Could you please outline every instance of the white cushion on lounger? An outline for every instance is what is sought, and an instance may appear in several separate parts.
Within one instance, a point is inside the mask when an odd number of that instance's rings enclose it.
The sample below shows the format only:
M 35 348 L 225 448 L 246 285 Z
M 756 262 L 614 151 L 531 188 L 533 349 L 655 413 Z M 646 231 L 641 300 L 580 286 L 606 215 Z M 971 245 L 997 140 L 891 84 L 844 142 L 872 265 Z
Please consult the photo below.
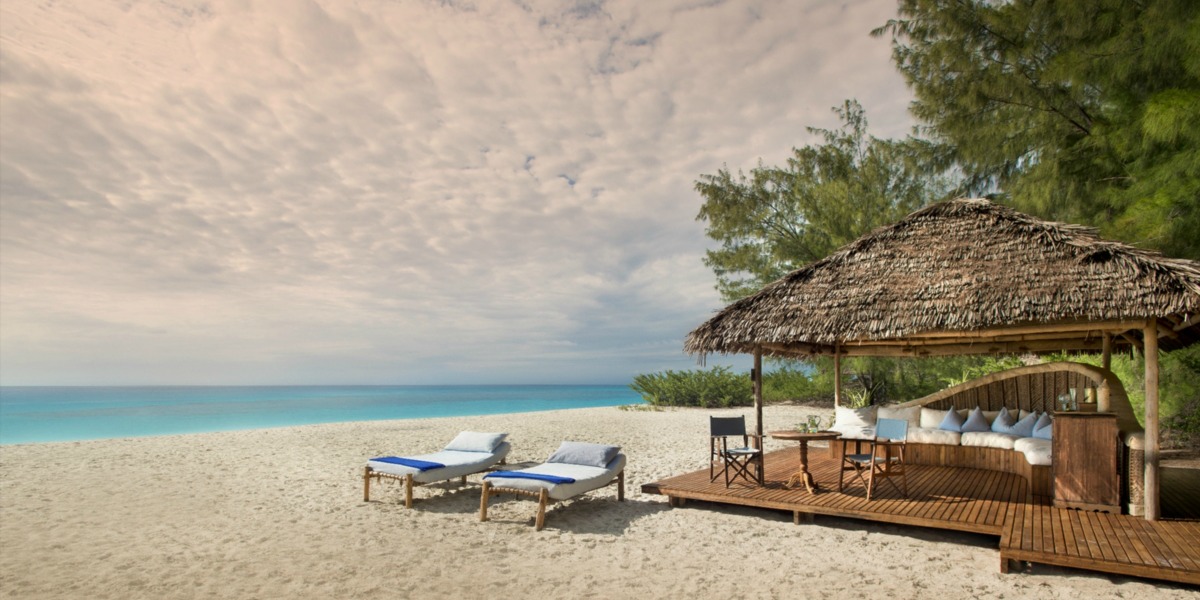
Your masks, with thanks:
M 567 477 L 575 479 L 575 483 L 556 483 L 534 479 L 508 478 L 492 478 L 487 480 L 494 486 L 535 492 L 539 492 L 543 489 L 549 490 L 550 499 L 563 500 L 604 486 L 610 483 L 625 466 L 626 458 L 624 454 L 617 454 L 606 468 L 566 463 L 545 463 L 517 471 Z
M 1014 450 L 1023 453 L 1030 465 L 1047 466 L 1052 464 L 1052 441 L 1038 438 L 1027 437 L 1018 439 L 1014 443 Z
M 402 476 L 412 473 L 414 482 L 427 483 L 452 479 L 479 472 L 488 467 L 496 464 L 507 455 L 512 446 L 504 441 L 492 452 L 469 452 L 450 450 L 443 450 L 435 453 L 405 457 L 419 460 L 443 464 L 445 467 L 421 471 L 415 468 L 387 462 L 368 460 L 367 464 L 374 471 Z
M 945 430 L 935 427 L 929 428 L 923 427 L 908 430 L 908 434 L 907 441 L 911 443 L 944 444 L 942 445 L 959 445 L 961 434 L 957 432 Z
M 987 431 L 989 432 L 963 432 L 959 443 L 963 446 L 986 447 L 990 448 L 1013 449 L 1015 440 L 1020 439 L 1013 435 Z

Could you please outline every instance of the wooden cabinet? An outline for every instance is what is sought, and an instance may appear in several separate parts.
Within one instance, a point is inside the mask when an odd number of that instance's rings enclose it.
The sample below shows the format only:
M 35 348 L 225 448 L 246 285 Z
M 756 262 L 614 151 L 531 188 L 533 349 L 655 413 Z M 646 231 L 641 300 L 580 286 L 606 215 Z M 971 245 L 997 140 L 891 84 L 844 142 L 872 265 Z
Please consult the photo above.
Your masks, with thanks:
M 1054 416 L 1052 451 L 1053 450 L 1054 506 L 1120 513 L 1120 493 L 1118 463 L 1119 451 L 1116 415 L 1112 413 L 1058 412 Z

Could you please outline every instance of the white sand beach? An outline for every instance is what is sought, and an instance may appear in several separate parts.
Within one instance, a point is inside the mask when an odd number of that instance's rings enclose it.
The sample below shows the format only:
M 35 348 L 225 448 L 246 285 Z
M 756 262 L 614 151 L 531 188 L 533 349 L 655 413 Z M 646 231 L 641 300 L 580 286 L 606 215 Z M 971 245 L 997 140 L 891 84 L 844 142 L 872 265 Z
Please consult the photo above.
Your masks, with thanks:
M 996 538 L 820 517 L 813 524 L 793 525 L 791 513 L 694 503 L 671 509 L 663 497 L 640 494 L 641 484 L 706 466 L 708 415 L 750 413 L 746 411 L 678 410 L 639 412 L 599 408 L 526 414 L 335 424 L 280 429 L 0 447 L 0 597 L 31 598 L 460 598 L 469 597 L 644 598 L 850 598 L 1197 598 L 1196 590 L 1137 579 L 1041 566 L 1001 576 Z M 405 510 L 401 485 L 373 485 L 371 502 L 363 503 L 361 473 L 366 458 L 388 454 L 414 454 L 438 450 L 461 430 L 508 431 L 514 448 L 509 461 L 544 460 L 563 439 L 620 444 L 628 456 L 627 501 L 618 504 L 613 486 L 551 508 L 543 532 L 532 527 L 536 503 L 506 495 L 492 502 L 489 523 L 478 522 L 479 485 L 417 487 L 415 508 Z M 774 405 L 766 410 L 767 429 L 791 426 L 817 409 Z

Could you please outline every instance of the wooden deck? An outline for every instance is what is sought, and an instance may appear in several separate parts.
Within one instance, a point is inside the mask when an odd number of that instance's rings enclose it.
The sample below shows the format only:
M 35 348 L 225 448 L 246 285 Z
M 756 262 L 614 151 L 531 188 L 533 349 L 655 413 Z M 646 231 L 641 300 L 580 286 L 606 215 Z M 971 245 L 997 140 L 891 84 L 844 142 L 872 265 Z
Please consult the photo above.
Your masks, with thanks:
M 1031 495 L 1026 480 L 1019 475 L 979 469 L 918 465 L 908 465 L 909 498 L 904 498 L 885 482 L 877 486 L 875 497 L 868 503 L 862 485 L 847 472 L 845 493 L 837 493 L 838 465 L 824 449 L 812 448 L 808 465 L 822 492 L 810 495 L 803 487 L 787 490 L 783 485 L 798 467 L 798 452 L 794 449 L 771 452 L 766 457 L 766 485 L 762 487 L 739 481 L 726 488 L 722 480 L 710 483 L 707 469 L 643 485 L 642 492 L 667 495 L 675 506 L 690 500 L 758 507 L 793 512 L 795 522 L 811 520 L 812 515 L 825 515 L 994 535 L 1000 538 L 1001 571 L 1007 572 L 1009 561 L 1018 560 L 1200 585 L 1200 520 L 1195 519 L 1200 507 L 1200 470 L 1164 469 L 1163 515 L 1173 519 L 1152 523 L 1138 517 L 1053 508 L 1045 497 Z

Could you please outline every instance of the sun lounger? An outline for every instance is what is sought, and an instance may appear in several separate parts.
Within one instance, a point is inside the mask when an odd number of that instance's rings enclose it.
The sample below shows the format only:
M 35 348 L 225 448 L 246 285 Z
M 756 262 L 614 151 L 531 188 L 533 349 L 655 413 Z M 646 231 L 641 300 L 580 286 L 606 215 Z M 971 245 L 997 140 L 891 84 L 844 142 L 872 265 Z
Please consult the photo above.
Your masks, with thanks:
M 504 460 L 511 448 L 510 444 L 503 441 L 507 434 L 499 433 L 462 432 L 440 452 L 408 457 L 379 457 L 368 460 L 364 472 L 364 502 L 369 501 L 370 483 L 372 479 L 380 481 L 386 479 L 402 481 L 405 487 L 405 506 L 411 509 L 413 500 L 413 487 L 430 483 L 458 478 L 465 484 L 467 475 L 482 472 Z
M 491 495 L 499 493 L 510 493 L 538 498 L 539 503 L 534 527 L 540 531 L 544 525 L 546 506 L 551 501 L 560 501 L 616 483 L 618 487 L 618 500 L 624 501 L 624 469 L 626 462 L 626 456 L 620 453 L 618 447 L 574 442 L 563 442 L 559 449 L 544 463 L 524 469 L 513 471 L 496 471 L 484 476 L 480 508 L 480 521 L 487 521 L 488 502 Z

